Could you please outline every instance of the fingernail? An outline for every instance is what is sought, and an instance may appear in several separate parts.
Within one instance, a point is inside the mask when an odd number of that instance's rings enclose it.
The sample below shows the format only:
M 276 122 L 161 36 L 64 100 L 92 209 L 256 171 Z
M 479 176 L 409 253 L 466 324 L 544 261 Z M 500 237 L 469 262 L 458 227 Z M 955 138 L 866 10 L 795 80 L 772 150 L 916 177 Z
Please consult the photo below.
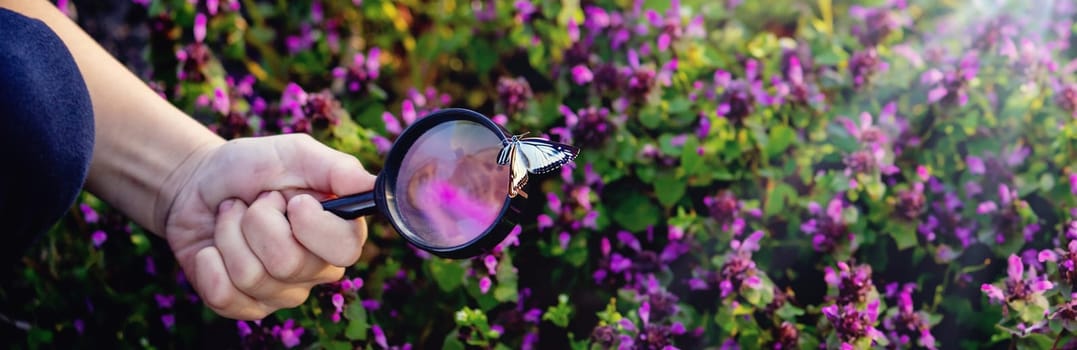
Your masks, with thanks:
M 267 191 L 268 192 L 264 192 L 260 193 L 257 199 L 261 199 L 265 198 L 271 194 L 271 192 Z
M 222 202 L 219 207 L 219 211 L 222 212 L 226 211 L 233 207 L 235 205 L 235 201 L 234 199 L 230 199 Z

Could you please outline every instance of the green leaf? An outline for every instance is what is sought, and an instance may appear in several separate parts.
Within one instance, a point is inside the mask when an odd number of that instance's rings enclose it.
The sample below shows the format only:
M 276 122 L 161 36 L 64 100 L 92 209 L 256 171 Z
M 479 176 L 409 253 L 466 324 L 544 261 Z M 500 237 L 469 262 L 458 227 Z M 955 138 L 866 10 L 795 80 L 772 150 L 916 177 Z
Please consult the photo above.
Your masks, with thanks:
M 764 149 L 767 154 L 772 157 L 784 152 L 793 142 L 796 138 L 796 134 L 793 129 L 785 125 L 777 125 L 772 127 L 770 131 L 769 140 Z
M 557 305 L 549 307 L 542 317 L 543 320 L 547 320 L 556 325 L 563 328 L 567 327 L 571 319 L 573 308 L 568 302 L 568 297 L 562 293 L 558 298 L 559 301 Z
M 348 342 L 342 341 L 336 340 L 338 341 L 331 341 L 324 344 L 326 350 L 349 350 L 354 348 L 352 344 Z
M 367 316 L 365 308 L 362 305 L 360 300 L 356 299 L 349 303 L 344 310 L 344 315 L 348 322 L 345 332 L 345 337 L 351 340 L 366 340 L 367 335 L 367 331 L 370 327 L 367 321 Z
M 786 201 L 796 197 L 796 190 L 788 184 L 782 183 L 778 183 L 767 196 L 767 201 L 764 206 L 764 214 L 769 217 L 774 215 L 786 209 Z
M 485 41 L 481 40 L 473 40 L 469 48 L 468 55 L 469 57 L 475 65 L 476 69 L 480 75 L 486 75 L 494 66 L 498 59 L 498 55 L 491 45 Z
M 1016 348 L 1020 350 L 1047 349 L 1051 349 L 1054 341 L 1050 336 L 1042 334 L 1030 334 L 1032 335 L 1018 339 Z
M 661 125 L 662 117 L 661 113 L 657 110 L 653 108 L 648 108 L 640 111 L 639 118 L 640 123 L 647 129 L 656 129 Z
M 466 274 L 466 269 L 459 262 L 445 259 L 430 259 L 427 264 L 430 274 L 434 278 L 436 283 L 442 291 L 448 292 L 459 287 L 464 282 L 464 278 Z
M 671 171 L 664 171 L 658 173 L 655 179 L 654 186 L 656 195 L 660 203 L 665 207 L 669 207 L 678 201 L 684 196 L 686 189 L 686 181 L 678 177 Z
M 780 308 L 776 311 L 776 315 L 780 317 L 781 319 L 789 321 L 794 321 L 795 317 L 803 315 L 805 312 L 804 310 L 793 305 L 789 303 L 786 303 Z
M 687 175 L 695 174 L 697 170 L 701 170 L 700 166 L 703 162 L 703 157 L 698 153 L 699 141 L 696 137 L 688 137 L 683 146 L 681 154 L 681 170 L 682 168 Z
M 607 207 L 611 209 L 613 220 L 628 230 L 637 232 L 645 230 L 649 226 L 656 225 L 662 213 L 657 206 L 647 197 L 636 191 L 627 190 L 611 191 L 607 197 L 609 201 L 605 203 Z
M 442 350 L 465 350 L 466 346 L 459 339 L 459 332 L 455 330 L 446 335 L 443 343 Z
M 495 300 L 502 302 L 514 301 L 518 299 L 517 275 L 513 270 L 515 269 L 509 254 L 504 254 L 498 264 L 497 269 L 497 283 L 493 291 L 493 295 Z
M 917 234 L 915 226 L 911 224 L 902 222 L 892 222 L 888 224 L 887 233 L 893 238 L 899 250 L 904 250 L 917 245 Z

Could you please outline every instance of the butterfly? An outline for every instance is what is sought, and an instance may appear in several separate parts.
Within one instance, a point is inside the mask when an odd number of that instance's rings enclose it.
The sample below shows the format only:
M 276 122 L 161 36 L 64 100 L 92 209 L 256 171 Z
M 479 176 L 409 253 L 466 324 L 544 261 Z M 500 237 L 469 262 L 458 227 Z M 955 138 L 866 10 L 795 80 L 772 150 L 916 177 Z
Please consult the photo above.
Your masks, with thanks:
M 521 190 L 528 182 L 528 173 L 537 174 L 547 173 L 559 168 L 565 164 L 574 160 L 578 154 L 580 148 L 535 137 L 523 138 L 528 132 L 520 135 L 516 135 L 502 141 L 503 146 L 498 155 L 497 162 L 500 166 L 508 165 L 510 169 L 510 189 L 509 194 L 510 198 L 520 195 L 527 199 L 527 194 Z

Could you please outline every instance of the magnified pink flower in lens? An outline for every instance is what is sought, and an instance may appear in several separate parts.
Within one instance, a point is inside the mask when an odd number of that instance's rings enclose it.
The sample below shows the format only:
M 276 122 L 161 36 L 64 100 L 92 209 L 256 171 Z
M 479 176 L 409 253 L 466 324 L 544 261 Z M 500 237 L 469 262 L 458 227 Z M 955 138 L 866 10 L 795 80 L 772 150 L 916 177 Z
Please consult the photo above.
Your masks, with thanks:
M 484 202 L 470 193 L 447 180 L 435 180 L 423 185 L 420 190 L 422 194 L 420 198 L 428 199 L 416 203 L 418 208 L 425 216 L 432 228 L 442 233 L 441 241 L 436 243 L 451 246 L 465 243 L 474 237 L 476 233 L 481 232 L 491 225 L 495 220 L 500 203 L 495 204 Z

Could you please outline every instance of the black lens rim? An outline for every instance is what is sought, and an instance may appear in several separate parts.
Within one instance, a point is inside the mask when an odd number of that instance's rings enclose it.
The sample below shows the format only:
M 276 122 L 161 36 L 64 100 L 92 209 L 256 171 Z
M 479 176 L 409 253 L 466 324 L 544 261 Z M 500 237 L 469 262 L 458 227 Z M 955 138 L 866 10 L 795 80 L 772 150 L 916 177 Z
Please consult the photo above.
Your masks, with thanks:
M 507 195 L 496 222 L 475 238 L 468 242 L 454 247 L 434 247 L 417 240 L 413 231 L 401 224 L 403 221 L 397 208 L 388 204 L 388 198 L 395 196 L 395 191 L 390 184 L 395 184 L 404 158 L 413 144 L 417 141 L 419 137 L 434 127 L 443 123 L 455 121 L 471 121 L 486 127 L 496 134 L 503 143 L 510 137 L 507 131 L 484 115 L 472 110 L 460 108 L 449 108 L 436 111 L 414 122 L 403 131 L 390 149 L 382 172 L 378 177 L 375 184 L 375 202 L 401 236 L 414 246 L 442 258 L 463 259 L 475 257 L 490 251 L 506 237 L 517 225 L 519 217 L 524 211 L 526 202 L 521 196 L 511 197 Z M 505 185 L 507 188 L 509 179 L 505 178 Z

